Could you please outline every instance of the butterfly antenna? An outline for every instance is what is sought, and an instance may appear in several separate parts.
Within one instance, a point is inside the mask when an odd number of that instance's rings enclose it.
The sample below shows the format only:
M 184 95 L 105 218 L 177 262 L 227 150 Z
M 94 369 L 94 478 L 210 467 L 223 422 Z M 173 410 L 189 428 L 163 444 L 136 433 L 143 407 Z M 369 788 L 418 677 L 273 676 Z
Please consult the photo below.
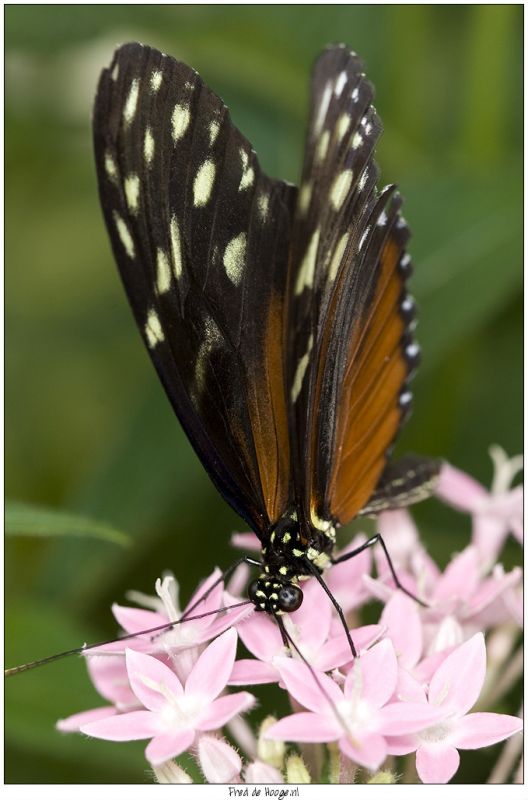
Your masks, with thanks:
M 309 670 L 314 681 L 332 709 L 336 717 L 345 730 L 349 730 L 346 722 L 340 713 L 337 707 L 320 680 L 316 672 L 286 629 L 282 618 L 277 615 L 274 615 L 284 642 L 289 648 L 294 650 Z
M 129 640 L 144 635 L 166 631 L 184 622 L 188 622 L 198 620 L 208 616 L 240 607 L 251 604 L 251 600 L 246 600 L 231 605 L 219 608 L 200 614 L 191 616 L 168 622 L 158 626 L 133 633 L 126 634 L 113 639 L 85 645 L 62 652 L 48 657 L 10 668 L 4 670 L 4 677 L 9 677 L 73 655 L 86 653 L 84 652 L 118 642 Z

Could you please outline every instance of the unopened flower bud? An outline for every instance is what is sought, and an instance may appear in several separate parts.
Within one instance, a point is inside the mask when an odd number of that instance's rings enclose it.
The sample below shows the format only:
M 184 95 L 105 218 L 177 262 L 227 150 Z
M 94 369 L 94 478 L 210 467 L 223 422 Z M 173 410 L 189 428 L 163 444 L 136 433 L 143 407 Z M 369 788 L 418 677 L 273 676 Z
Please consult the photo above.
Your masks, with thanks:
M 286 782 L 289 784 L 307 784 L 311 783 L 311 778 L 303 759 L 297 755 L 290 755 L 286 761 Z
M 284 742 L 265 738 L 264 734 L 271 726 L 277 722 L 275 717 L 269 715 L 263 721 L 260 726 L 257 750 L 259 759 L 268 764 L 280 770 L 283 766 L 285 751 L 285 746 Z

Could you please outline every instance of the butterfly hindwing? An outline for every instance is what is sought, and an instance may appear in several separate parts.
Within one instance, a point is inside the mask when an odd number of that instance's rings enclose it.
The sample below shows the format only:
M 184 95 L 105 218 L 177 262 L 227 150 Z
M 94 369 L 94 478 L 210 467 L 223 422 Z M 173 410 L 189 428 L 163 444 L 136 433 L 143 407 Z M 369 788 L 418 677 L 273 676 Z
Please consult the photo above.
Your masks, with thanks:
M 186 432 L 219 491 L 261 536 L 288 501 L 290 490 L 290 462 L 282 348 L 290 219 L 295 196 L 295 188 L 265 177 L 248 142 L 231 123 L 226 107 L 189 67 L 150 48 L 134 44 L 121 46 L 100 79 L 94 114 L 94 137 L 101 201 L 115 256 L 136 320 L 167 393 Z
M 372 105 L 373 89 L 364 76 L 360 60 L 342 46 L 328 48 L 316 62 L 313 79 L 311 117 L 303 175 L 293 233 L 294 271 L 290 279 L 290 335 L 292 403 L 300 468 L 297 478 L 297 495 L 302 497 L 306 522 L 322 528 L 331 520 L 343 524 L 358 514 L 374 492 L 387 465 L 390 449 L 410 405 L 407 379 L 418 362 L 419 350 L 413 339 L 414 305 L 404 286 L 410 270 L 410 259 L 405 250 L 409 233 L 400 211 L 401 199 L 391 186 L 380 192 L 375 188 L 379 172 L 372 156 L 381 131 L 381 123 Z

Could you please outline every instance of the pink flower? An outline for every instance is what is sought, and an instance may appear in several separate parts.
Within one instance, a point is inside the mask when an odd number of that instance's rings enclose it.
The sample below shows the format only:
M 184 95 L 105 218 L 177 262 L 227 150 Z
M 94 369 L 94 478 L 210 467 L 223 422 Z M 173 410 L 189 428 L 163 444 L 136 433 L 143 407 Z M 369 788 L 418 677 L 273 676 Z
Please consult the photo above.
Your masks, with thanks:
M 474 749 L 487 746 L 503 740 L 522 729 L 522 720 L 514 716 L 490 713 L 468 713 L 478 698 L 484 682 L 486 670 L 486 654 L 483 634 L 478 633 L 445 658 L 432 677 L 428 692 L 428 705 L 443 714 L 431 726 L 411 734 L 390 737 L 388 752 L 393 755 L 404 755 L 416 750 L 416 768 L 423 783 L 446 783 L 454 776 L 459 765 L 458 749 Z
M 522 455 L 508 459 L 503 449 L 495 445 L 489 449 L 495 470 L 492 486 L 489 492 L 473 478 L 448 464 L 442 468 L 436 492 L 437 496 L 457 509 L 471 513 L 473 520 L 473 542 L 478 549 L 482 563 L 487 566 L 494 563 L 507 535 L 511 531 L 518 541 L 522 543 L 523 486 L 511 487 L 512 481 L 523 466 Z
M 459 644 L 480 629 L 488 625 L 510 620 L 509 608 L 501 598 L 512 588 L 520 583 L 522 576 L 521 568 L 516 568 L 506 574 L 498 564 L 490 577 L 483 577 L 477 547 L 470 546 L 453 558 L 443 573 L 439 573 L 432 560 L 418 560 L 414 566 L 417 570 L 413 577 L 412 585 L 424 587 L 420 594 L 429 606 L 419 610 L 424 626 L 424 647 L 429 655 Z M 394 585 L 367 577 L 365 580 L 374 596 L 386 602 L 397 591 Z
M 212 642 L 199 657 L 188 677 L 184 687 L 175 673 L 165 664 L 152 656 L 126 649 L 126 666 L 131 687 L 144 709 L 120 714 L 82 725 L 80 730 L 89 736 L 114 741 L 152 739 L 146 749 L 146 757 L 152 765 L 156 766 L 178 755 L 192 746 L 198 733 L 218 729 L 236 715 L 250 708 L 254 702 L 253 696 L 244 692 L 217 697 L 225 687 L 235 659 L 237 639 L 236 630 L 230 629 Z
M 332 633 L 332 623 L 335 612 L 332 604 L 318 583 L 313 579 L 303 584 L 304 599 L 300 608 L 295 612 L 284 617 L 284 623 L 288 632 L 306 659 L 317 669 L 328 671 L 349 662 L 351 658 L 350 645 L 340 622 L 337 635 Z M 251 618 L 238 624 L 238 630 L 240 637 L 247 648 L 257 659 L 241 659 L 236 662 L 229 683 L 233 685 L 259 684 L 279 681 L 280 673 L 277 667 L 277 659 L 281 660 L 285 655 L 285 649 L 277 623 L 266 614 L 254 614 Z M 375 625 L 368 625 L 350 632 L 355 645 L 360 650 L 367 647 L 381 635 L 382 627 Z M 298 657 L 293 650 L 293 658 Z
M 317 680 L 304 663 L 284 658 L 279 665 L 281 676 L 289 693 L 308 710 L 285 717 L 267 730 L 265 736 L 281 740 L 305 742 L 328 742 L 337 741 L 342 752 L 359 765 L 375 771 L 388 755 L 385 736 L 424 729 L 438 719 L 438 711 L 424 703 L 388 703 L 396 687 L 398 669 L 396 657 L 391 641 L 387 638 L 370 649 L 359 659 L 355 660 L 342 689 L 324 673 L 316 672 Z

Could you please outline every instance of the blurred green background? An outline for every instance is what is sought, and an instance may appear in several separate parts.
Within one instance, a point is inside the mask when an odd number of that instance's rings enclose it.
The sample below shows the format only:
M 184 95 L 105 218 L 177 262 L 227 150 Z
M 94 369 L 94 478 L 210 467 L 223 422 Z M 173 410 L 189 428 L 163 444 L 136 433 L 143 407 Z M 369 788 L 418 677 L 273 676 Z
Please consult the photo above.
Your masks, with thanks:
M 296 181 L 301 164 L 311 61 L 328 42 L 345 41 L 365 59 L 386 131 L 377 152 L 384 182 L 397 182 L 406 201 L 405 212 L 413 230 L 412 251 L 417 270 L 411 286 L 421 308 L 419 335 L 425 358 L 415 383 L 415 411 L 401 438 L 399 448 L 442 456 L 489 484 L 492 471 L 486 448 L 496 441 L 512 454 L 521 450 L 522 372 L 522 6 L 57 6 L 7 6 L 6 15 L 6 491 L 9 499 L 91 517 L 130 535 L 130 546 L 122 547 L 104 527 L 97 536 L 63 536 L 51 517 L 36 536 L 9 536 L 6 545 L 6 661 L 9 666 L 116 633 L 109 606 L 131 587 L 151 593 L 156 576 L 171 568 L 181 580 L 184 597 L 215 564 L 227 566 L 235 557 L 227 542 L 231 531 L 245 528 L 216 493 L 178 426 L 135 328 L 113 262 L 98 203 L 91 145 L 90 114 L 97 78 L 118 43 L 139 39 L 190 63 L 230 106 L 234 120 L 251 140 L 267 173 Z M 140 743 L 108 744 L 56 733 L 55 719 L 102 703 L 90 689 L 83 665 L 75 658 L 9 680 L 6 688 L 7 782 L 138 782 L 149 780 Z M 468 543 L 469 521 L 431 501 L 415 511 L 429 549 L 442 564 Z M 456 780 L 483 782 L 487 776 L 489 754 L 464 754 Z M 511 545 L 505 559 L 511 564 L 521 556 Z

